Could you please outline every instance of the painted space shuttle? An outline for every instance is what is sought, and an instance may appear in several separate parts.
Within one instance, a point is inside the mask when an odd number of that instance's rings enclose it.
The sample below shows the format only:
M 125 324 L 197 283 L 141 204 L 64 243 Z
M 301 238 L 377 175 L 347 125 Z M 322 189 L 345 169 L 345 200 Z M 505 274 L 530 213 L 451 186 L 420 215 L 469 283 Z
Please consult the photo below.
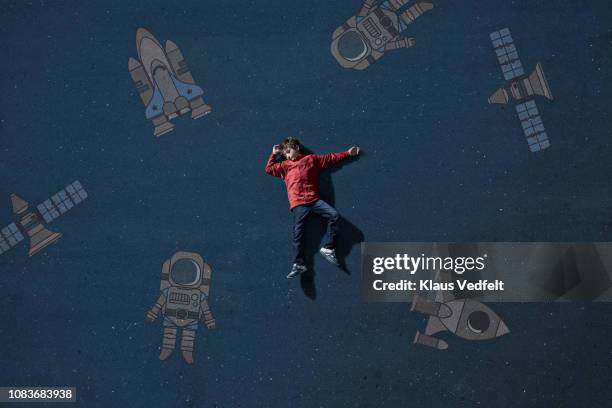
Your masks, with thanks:
M 146 108 L 146 118 L 154 123 L 154 136 L 160 136 L 173 130 L 175 126 L 169 121 L 176 117 L 191 111 L 193 119 L 197 119 L 211 112 L 211 107 L 204 102 L 202 89 L 196 85 L 189 68 L 178 46 L 174 42 L 167 40 L 164 48 L 150 32 L 143 28 L 138 28 L 136 35 L 136 46 L 139 60 L 130 57 L 128 63 L 128 69 L 143 103 Z

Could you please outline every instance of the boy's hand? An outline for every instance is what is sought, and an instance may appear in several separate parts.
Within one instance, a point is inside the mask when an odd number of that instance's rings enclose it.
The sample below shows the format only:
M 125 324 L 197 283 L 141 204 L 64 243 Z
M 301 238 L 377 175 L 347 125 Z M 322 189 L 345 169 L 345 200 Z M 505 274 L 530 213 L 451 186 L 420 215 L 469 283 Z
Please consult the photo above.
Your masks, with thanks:
M 273 146 L 272 154 L 281 154 L 282 152 L 281 146 L 277 144 Z
M 347 150 L 350 156 L 355 156 L 359 155 L 360 151 L 360 148 L 355 146 L 354 146 Z

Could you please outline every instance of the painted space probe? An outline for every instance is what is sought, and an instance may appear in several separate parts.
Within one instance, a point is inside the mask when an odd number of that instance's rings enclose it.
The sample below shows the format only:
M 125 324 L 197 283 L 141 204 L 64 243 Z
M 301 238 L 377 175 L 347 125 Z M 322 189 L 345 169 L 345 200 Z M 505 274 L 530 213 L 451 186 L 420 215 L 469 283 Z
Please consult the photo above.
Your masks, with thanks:
M 509 87 L 500 87 L 488 99 L 489 104 L 508 104 L 511 99 L 519 103 L 515 107 L 531 152 L 538 152 L 549 147 L 550 143 L 537 107 L 533 98 L 539 95 L 552 101 L 553 97 L 541 63 L 537 63 L 534 71 L 529 75 L 525 75 L 523 66 L 520 60 L 509 29 L 505 28 L 489 35 L 505 80 L 510 82 Z
M 37 206 L 37 210 L 31 211 L 27 202 L 15 194 L 11 194 L 10 198 L 12 208 L 16 221 L 0 230 L 0 254 L 6 252 L 28 237 L 30 241 L 28 256 L 33 256 L 61 238 L 62 234 L 51 231 L 45 227 L 45 223 L 49 223 L 79 204 L 88 197 L 86 192 L 79 181 L 75 181 Z
M 434 7 L 431 0 L 422 0 L 406 8 L 408 0 L 387 0 L 378 5 L 376 0 L 366 0 L 357 14 L 351 17 L 341 26 L 332 33 L 331 53 L 342 67 L 360 70 L 364 70 L 381 58 L 388 51 L 405 48 L 411 48 L 415 46 L 415 39 L 411 37 L 405 37 L 401 35 L 404 30 L 421 15 Z
M 204 102 L 202 89 L 196 85 L 189 68 L 178 46 L 174 42 L 167 40 L 164 49 L 153 35 L 144 28 L 138 28 L 136 35 L 136 45 L 139 61 L 134 58 L 130 57 L 128 63 L 128 69 L 143 103 L 146 108 L 145 114 L 147 119 L 152 121 L 154 128 L 154 135 L 159 136 L 173 130 L 175 126 L 169 121 L 190 111 L 192 119 L 197 119 L 211 112 L 211 107 Z

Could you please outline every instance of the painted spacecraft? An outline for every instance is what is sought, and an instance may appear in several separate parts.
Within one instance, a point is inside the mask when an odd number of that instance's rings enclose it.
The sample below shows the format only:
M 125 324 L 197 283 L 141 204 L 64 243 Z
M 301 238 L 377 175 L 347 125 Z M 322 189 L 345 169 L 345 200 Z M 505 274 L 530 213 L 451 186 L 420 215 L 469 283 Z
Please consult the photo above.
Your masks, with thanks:
M 432 335 L 442 332 L 448 331 L 465 340 L 488 340 L 502 336 L 510 332 L 503 320 L 492 310 L 484 304 L 476 300 L 466 298 L 456 299 L 450 291 L 437 291 L 435 300 L 431 301 L 415 294 L 410 311 L 416 311 L 428 315 L 429 317 L 424 333 L 417 330 L 414 340 L 414 344 L 419 344 L 435 348 L 439 350 L 446 350 L 449 343 Z M 437 280 L 443 275 L 448 280 L 445 272 L 439 272 Z
M 178 46 L 174 42 L 167 40 L 164 49 L 153 35 L 144 28 L 138 28 L 136 35 L 136 44 L 139 61 L 134 58 L 130 57 L 128 63 L 128 69 L 143 103 L 146 107 L 145 114 L 147 119 L 152 121 L 154 128 L 154 136 L 160 136 L 173 130 L 175 126 L 169 121 L 191 110 L 193 119 L 197 119 L 211 112 L 211 107 L 204 102 L 202 89 L 196 85 L 189 68 Z
M 507 104 L 512 99 L 519 102 L 515 107 L 531 152 L 538 152 L 549 147 L 550 143 L 537 107 L 533 99 L 536 95 L 543 96 L 552 101 L 553 97 L 541 63 L 537 63 L 534 71 L 529 75 L 525 75 L 523 67 L 520 60 L 509 29 L 504 29 L 491 33 L 490 37 L 505 80 L 510 82 L 509 86 L 497 89 L 488 99 L 489 104 Z
M 37 206 L 35 211 L 30 211 L 28 202 L 15 194 L 10 195 L 12 208 L 16 221 L 1 229 L 0 240 L 0 255 L 24 240 L 24 236 L 30 237 L 30 245 L 28 255 L 33 256 L 61 238 L 62 234 L 51 231 L 45 227 L 45 223 L 49 223 L 79 204 L 88 197 L 86 192 L 79 181 L 75 181 Z
M 332 34 L 331 53 L 342 67 L 360 70 L 364 70 L 381 58 L 386 52 L 398 49 L 415 47 L 415 39 L 411 37 L 405 37 L 401 35 L 408 26 L 424 13 L 432 9 L 433 5 L 431 0 L 421 0 L 407 8 L 408 0 L 387 0 L 378 5 L 376 0 L 366 0 L 357 14 L 348 19 L 344 24 L 336 29 Z

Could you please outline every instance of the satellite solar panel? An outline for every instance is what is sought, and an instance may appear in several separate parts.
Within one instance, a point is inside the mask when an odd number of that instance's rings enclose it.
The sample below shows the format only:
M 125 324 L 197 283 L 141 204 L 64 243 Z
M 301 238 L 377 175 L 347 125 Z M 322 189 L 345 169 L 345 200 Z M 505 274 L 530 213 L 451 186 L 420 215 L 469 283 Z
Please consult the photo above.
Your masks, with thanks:
M 42 203 L 37 206 L 38 211 L 42 216 L 44 220 L 48 223 L 52 221 L 60 215 L 56 208 L 51 201 L 52 200 L 47 199 Z
M 526 136 L 530 136 L 538 133 L 535 129 L 534 123 L 532 119 L 527 119 L 521 123 L 525 134 Z
M 490 34 L 490 38 L 492 42 L 498 61 L 501 66 L 502 72 L 506 80 L 510 80 L 525 74 L 517 52 L 517 51 L 510 33 L 509 29 L 506 28 Z
M 37 207 L 38 212 L 40 213 L 46 223 L 48 223 L 52 221 L 53 219 L 49 212 L 47 208 L 44 204 L 39 204 Z
M 73 195 L 72 193 L 71 195 L 72 197 L 76 202 L 76 198 L 80 198 L 82 200 L 86 199 L 88 196 L 86 192 L 82 186 L 79 181 L 76 181 L 71 184 L 71 186 L 74 191 Z
M 546 136 L 545 132 L 544 134 L 541 134 L 536 137 L 530 138 L 528 140 L 529 147 L 531 152 L 535 152 L 546 149 L 550 146 L 550 143 Z
M 42 216 L 44 220 L 48 223 L 59 217 L 60 215 L 65 213 L 88 197 L 86 192 L 79 181 L 75 181 L 46 200 L 37 206 L 38 211 Z
M 61 214 L 64 214 L 68 210 L 64 203 L 62 202 L 61 202 L 57 204 L 57 207 Z
M 541 133 L 544 132 L 544 127 L 542 122 L 541 117 L 537 116 L 539 117 L 533 119 L 532 122 L 533 127 L 535 132 L 537 133 Z
M 86 191 L 82 188 L 80 189 L 78 189 L 78 194 L 83 200 L 87 198 L 88 196 Z
M 36 206 L 40 215 L 42 215 L 44 220 L 48 223 L 59 217 L 59 213 L 56 206 L 49 200 L 45 200 L 43 203 Z
M 61 190 L 60 194 L 59 192 L 58 194 L 63 201 L 63 203 L 66 207 L 67 209 L 71 209 L 74 205 L 72 199 L 72 198 L 65 190 Z
M 539 114 L 535 101 L 531 100 L 525 103 L 525 107 L 531 116 L 534 116 Z
M 6 242 L 11 247 L 22 241 L 24 238 L 20 231 L 17 227 L 15 223 L 11 223 L 11 224 L 1 230 L 3 238 L 3 242 Z
M 0 240 L 0 255 L 16 245 L 24 239 L 24 237 L 21 232 L 18 228 L 15 223 L 12 223 L 7 226 L 1 229 Z
M 46 223 L 48 223 L 59 217 L 60 214 L 56 206 L 50 200 L 46 200 L 37 206 L 38 211 L 43 218 Z
M 491 40 L 495 49 L 506 44 L 512 43 L 512 38 L 509 29 L 506 28 L 492 33 L 490 35 Z
M 523 75 L 524 73 L 524 71 L 520 59 L 519 61 L 518 59 L 513 62 L 512 63 L 513 74 L 517 77 Z
M 532 100 L 521 104 L 516 105 L 516 109 L 523 131 L 528 143 L 529 147 L 532 152 L 536 152 L 548 148 L 550 145 L 543 123 L 534 100 Z

